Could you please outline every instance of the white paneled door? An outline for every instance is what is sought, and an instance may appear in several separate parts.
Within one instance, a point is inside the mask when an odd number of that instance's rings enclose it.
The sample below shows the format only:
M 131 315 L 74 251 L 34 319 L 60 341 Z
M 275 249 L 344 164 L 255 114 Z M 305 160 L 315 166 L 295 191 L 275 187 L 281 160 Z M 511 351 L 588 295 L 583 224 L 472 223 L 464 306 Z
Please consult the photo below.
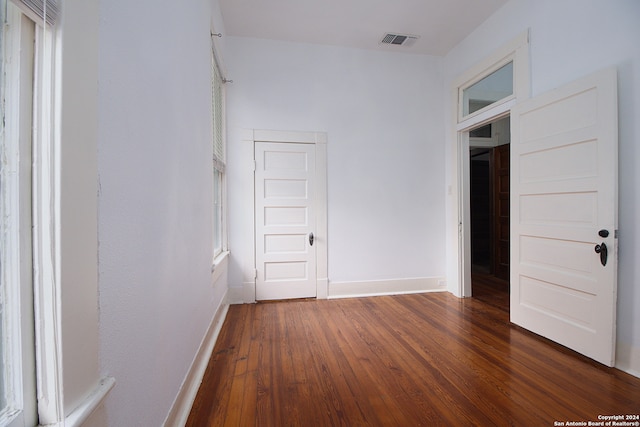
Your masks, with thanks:
M 256 169 L 255 174 L 256 255 L 256 300 L 271 300 L 316 297 L 316 248 L 314 244 L 315 220 L 314 194 L 315 184 L 315 144 L 255 142 Z
M 548 93 L 518 104 L 512 111 L 511 172 L 511 321 L 609 366 L 614 365 L 616 300 L 617 245 L 617 87 L 615 70 L 605 70 Z

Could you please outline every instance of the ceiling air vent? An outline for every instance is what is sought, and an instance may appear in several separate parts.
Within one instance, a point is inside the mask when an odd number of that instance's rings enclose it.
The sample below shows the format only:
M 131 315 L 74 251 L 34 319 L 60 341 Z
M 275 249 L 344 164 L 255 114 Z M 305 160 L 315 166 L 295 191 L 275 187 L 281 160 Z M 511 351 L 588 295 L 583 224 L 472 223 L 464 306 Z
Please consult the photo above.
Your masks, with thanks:
M 410 47 L 416 42 L 419 37 L 414 35 L 400 34 L 388 33 L 383 36 L 379 44 L 384 44 L 401 46 Z

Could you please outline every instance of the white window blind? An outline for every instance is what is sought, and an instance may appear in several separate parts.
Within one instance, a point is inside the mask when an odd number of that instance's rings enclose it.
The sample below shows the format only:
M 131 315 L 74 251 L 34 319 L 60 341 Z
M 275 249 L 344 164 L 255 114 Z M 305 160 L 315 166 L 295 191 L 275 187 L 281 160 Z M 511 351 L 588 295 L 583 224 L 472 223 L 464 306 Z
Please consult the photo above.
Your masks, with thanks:
M 44 23 L 52 26 L 55 25 L 59 15 L 59 0 L 12 0 L 14 4 L 21 8 L 25 13 L 37 22 Z
M 225 158 L 225 151 L 223 133 L 223 96 L 222 92 L 223 88 L 223 82 L 222 77 L 215 60 L 215 55 L 212 55 L 212 101 L 213 123 L 213 150 L 214 164 L 215 168 L 221 172 L 224 172 Z

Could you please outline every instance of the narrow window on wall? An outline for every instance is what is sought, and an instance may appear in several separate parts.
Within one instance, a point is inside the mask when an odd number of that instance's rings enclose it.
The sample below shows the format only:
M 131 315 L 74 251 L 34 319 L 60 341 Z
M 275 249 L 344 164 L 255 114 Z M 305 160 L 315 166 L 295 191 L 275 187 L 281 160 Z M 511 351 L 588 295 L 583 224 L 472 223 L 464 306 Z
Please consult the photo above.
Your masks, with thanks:
M 0 21 L 4 25 L 0 35 L 0 52 L 2 59 L 0 66 L 0 278 L 0 427 L 32 426 L 37 424 L 35 366 L 34 312 L 33 297 L 32 218 L 32 161 L 34 94 L 34 60 L 36 49 L 36 25 L 13 4 L 4 0 L 0 0 Z
M 212 102 L 213 124 L 213 235 L 214 259 L 225 250 L 225 196 L 224 192 L 225 172 L 225 150 L 224 123 L 224 89 L 222 77 L 212 49 L 211 69 L 212 79 Z

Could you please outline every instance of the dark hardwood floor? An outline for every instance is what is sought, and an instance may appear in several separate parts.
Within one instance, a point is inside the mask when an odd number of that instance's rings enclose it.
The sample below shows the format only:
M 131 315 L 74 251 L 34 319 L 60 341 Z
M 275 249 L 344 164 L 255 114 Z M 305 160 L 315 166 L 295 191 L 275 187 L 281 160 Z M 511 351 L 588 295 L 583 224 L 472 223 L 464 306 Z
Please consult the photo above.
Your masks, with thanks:
M 508 323 L 508 311 L 500 301 L 508 303 L 508 293 L 490 295 L 490 283 L 473 287 L 477 298 L 459 299 L 447 293 L 436 293 L 335 300 L 308 300 L 231 306 L 216 345 L 186 426 L 553 426 L 554 422 L 581 421 L 599 421 L 598 415 L 640 415 L 640 380 L 616 369 L 610 369 Z
M 509 282 L 498 278 L 492 274 L 486 273 L 474 272 L 472 275 L 472 292 L 473 298 L 492 306 L 495 308 L 509 313 L 510 302 L 509 299 Z

